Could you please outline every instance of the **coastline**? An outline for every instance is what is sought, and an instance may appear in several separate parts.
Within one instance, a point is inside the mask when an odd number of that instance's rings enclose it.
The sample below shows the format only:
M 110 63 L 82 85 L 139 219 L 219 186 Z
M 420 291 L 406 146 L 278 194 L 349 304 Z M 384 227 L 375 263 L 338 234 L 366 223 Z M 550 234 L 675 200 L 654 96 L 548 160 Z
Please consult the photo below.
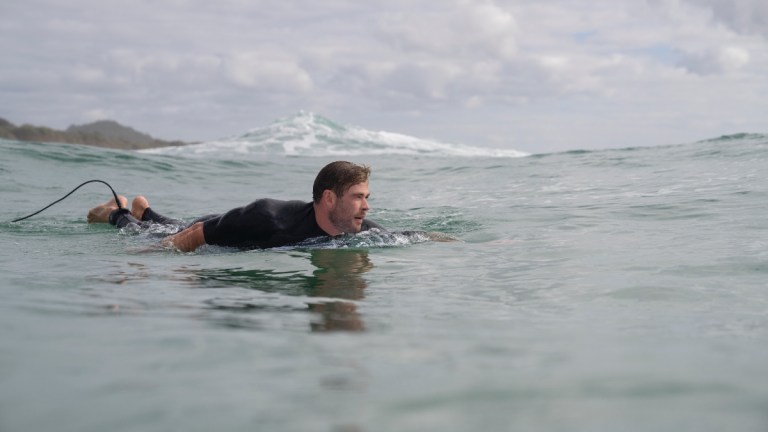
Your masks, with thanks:
M 115 149 L 134 150 L 174 146 L 183 146 L 191 143 L 178 140 L 171 141 L 158 139 L 112 120 L 102 120 L 82 125 L 73 125 L 65 130 L 59 130 L 43 126 L 25 124 L 18 126 L 3 118 L 0 118 L 0 138 L 28 142 L 46 142 L 83 145 Z

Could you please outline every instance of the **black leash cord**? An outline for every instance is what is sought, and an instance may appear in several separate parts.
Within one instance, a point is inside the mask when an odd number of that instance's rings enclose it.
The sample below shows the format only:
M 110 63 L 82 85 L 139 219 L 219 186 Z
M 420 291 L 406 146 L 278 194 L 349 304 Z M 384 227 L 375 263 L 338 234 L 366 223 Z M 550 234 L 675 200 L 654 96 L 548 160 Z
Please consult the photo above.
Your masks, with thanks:
M 36 212 L 31 214 L 11 221 L 13 223 L 21 221 L 32 217 L 46 210 L 52 206 L 62 201 L 67 198 L 80 188 L 85 185 L 91 183 L 101 183 L 107 186 L 112 192 L 116 203 L 117 203 L 118 209 L 122 209 L 123 208 L 117 195 L 113 188 L 105 181 L 93 179 L 85 182 L 76 187 L 66 195 L 58 200 L 55 201 L 50 204 L 42 209 Z

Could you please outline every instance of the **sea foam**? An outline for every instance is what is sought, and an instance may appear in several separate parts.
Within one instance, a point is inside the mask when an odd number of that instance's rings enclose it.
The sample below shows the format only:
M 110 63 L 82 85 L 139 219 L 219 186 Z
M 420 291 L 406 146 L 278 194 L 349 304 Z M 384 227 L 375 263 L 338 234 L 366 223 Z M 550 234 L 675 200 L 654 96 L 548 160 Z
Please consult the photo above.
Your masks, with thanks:
M 301 112 L 294 116 L 278 120 L 267 126 L 250 130 L 244 134 L 223 139 L 185 146 L 150 149 L 142 151 L 148 153 L 187 156 L 247 155 L 260 156 L 270 155 L 323 157 L 328 156 L 385 155 L 413 155 L 459 157 L 497 157 L 501 158 L 522 157 L 529 155 L 516 150 L 488 148 L 447 143 L 419 138 L 393 132 L 373 131 L 354 126 L 343 126 L 319 115 L 309 112 Z

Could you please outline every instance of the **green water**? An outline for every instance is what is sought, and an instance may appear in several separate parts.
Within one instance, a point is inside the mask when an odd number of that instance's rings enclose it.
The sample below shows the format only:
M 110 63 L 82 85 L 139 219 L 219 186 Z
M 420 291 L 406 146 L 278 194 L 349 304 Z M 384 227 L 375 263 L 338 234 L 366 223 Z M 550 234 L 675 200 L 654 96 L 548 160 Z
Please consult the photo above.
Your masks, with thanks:
M 93 184 L 33 219 L 0 227 L 0 431 L 280 430 L 305 431 L 545 430 L 550 431 L 762 431 L 768 429 L 768 177 L 768 141 L 762 135 L 675 146 L 497 158 L 431 154 L 284 155 L 280 154 L 145 154 L 60 145 L 0 142 L 1 221 L 7 221 L 39 209 L 89 178 L 105 179 L 123 195 L 145 194 L 158 211 L 186 219 L 231 208 L 261 197 L 309 200 L 313 175 L 328 161 L 343 157 L 372 165 L 370 218 L 391 229 L 443 231 L 461 240 L 450 243 L 357 239 L 333 246 L 244 252 L 212 248 L 189 254 L 149 250 L 157 238 L 83 222 L 88 208 L 109 198 L 107 188 Z

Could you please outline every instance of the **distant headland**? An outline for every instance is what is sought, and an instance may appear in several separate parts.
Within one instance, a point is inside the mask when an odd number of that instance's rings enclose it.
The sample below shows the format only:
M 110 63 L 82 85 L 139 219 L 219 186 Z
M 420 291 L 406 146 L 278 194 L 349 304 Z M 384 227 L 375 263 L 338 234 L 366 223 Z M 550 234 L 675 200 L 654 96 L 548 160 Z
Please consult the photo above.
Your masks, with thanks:
M 48 142 L 79 144 L 116 149 L 131 149 L 135 150 L 159 147 L 176 146 L 189 144 L 181 141 L 168 141 L 156 139 L 147 134 L 140 132 L 111 120 L 102 120 L 82 125 L 72 125 L 63 131 L 41 126 L 35 126 L 26 124 L 18 126 L 0 117 L 0 138 L 21 141 Z

